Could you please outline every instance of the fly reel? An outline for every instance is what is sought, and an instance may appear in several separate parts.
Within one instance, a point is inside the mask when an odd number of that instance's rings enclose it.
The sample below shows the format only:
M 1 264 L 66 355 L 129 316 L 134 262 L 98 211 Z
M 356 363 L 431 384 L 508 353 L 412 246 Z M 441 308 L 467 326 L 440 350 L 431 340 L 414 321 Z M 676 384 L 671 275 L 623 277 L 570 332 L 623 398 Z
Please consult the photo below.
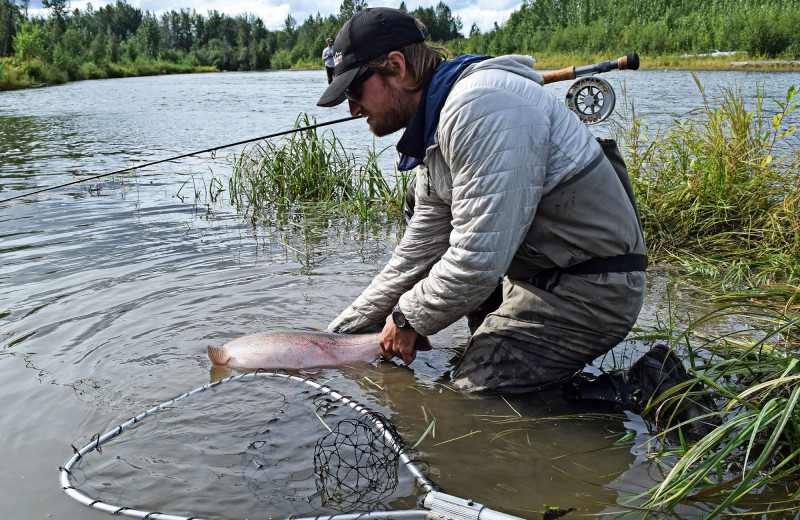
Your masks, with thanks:
M 593 76 L 577 79 L 570 87 L 566 95 L 566 103 L 569 109 L 578 115 L 581 121 L 586 124 L 598 123 L 604 120 L 613 112 L 615 105 L 615 94 L 612 87 L 607 81 Z

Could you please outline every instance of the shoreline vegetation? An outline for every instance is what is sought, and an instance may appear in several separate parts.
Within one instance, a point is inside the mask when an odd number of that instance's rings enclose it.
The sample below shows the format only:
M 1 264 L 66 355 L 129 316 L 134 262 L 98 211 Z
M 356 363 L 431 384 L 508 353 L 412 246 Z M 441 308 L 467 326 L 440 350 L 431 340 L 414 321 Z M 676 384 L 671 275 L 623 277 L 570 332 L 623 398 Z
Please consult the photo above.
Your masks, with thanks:
M 338 14 L 325 17 L 318 14 L 299 23 L 289 14 L 278 31 L 266 29 L 282 22 L 244 14 L 234 17 L 211 10 L 206 16 L 188 8 L 156 14 L 136 8 L 120 0 L 102 7 L 68 10 L 68 0 L 47 0 L 49 17 L 28 16 L 26 0 L 0 0 L 0 91 L 64 83 L 69 81 L 192 72 L 284 70 L 294 68 L 322 68 L 320 55 L 326 37 L 333 37 L 351 15 L 369 5 L 365 0 L 343 0 Z M 405 9 L 425 23 L 430 42 L 445 46 L 452 57 L 464 54 L 526 54 L 535 57 L 543 71 L 613 59 L 636 50 L 644 69 L 726 70 L 737 61 L 737 69 L 772 70 L 800 70 L 800 0 L 738 0 L 720 3 L 700 0 L 671 0 L 643 5 L 635 0 L 525 0 L 506 22 L 484 33 L 475 25 L 467 29 L 443 1 L 430 8 Z
M 73 79 L 64 79 L 63 75 L 56 72 L 45 73 L 39 71 L 47 67 L 38 60 L 22 62 L 13 58 L 0 58 L 0 92 L 61 85 L 70 81 L 138 77 L 161 75 L 229 72 L 212 66 L 189 65 L 159 60 L 148 61 L 140 59 L 134 63 L 109 63 L 99 66 L 88 64 L 82 65 Z M 664 70 L 711 71 L 732 70 L 774 72 L 793 72 L 800 71 L 800 60 L 780 60 L 764 59 L 758 56 L 751 58 L 739 53 L 739 59 L 674 56 L 640 56 L 640 70 Z M 575 55 L 570 52 L 565 54 L 532 56 L 537 60 L 537 70 L 550 71 L 573 66 L 586 65 L 617 58 L 611 55 Z M 279 70 L 316 70 L 323 71 L 325 67 L 308 63 L 300 63 L 284 69 L 265 69 L 264 72 Z

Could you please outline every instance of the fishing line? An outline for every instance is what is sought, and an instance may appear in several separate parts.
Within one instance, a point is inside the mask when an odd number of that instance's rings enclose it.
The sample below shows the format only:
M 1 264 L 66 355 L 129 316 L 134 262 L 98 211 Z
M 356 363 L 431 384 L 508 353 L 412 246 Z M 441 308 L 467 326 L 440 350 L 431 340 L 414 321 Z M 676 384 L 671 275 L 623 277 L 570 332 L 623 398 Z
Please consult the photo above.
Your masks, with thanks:
M 88 507 L 114 515 L 157 520 L 201 520 L 197 517 L 176 515 L 158 511 L 148 511 L 113 503 L 92 496 L 77 487 L 73 473 L 78 470 L 77 464 L 93 451 L 101 453 L 104 444 L 150 417 L 178 405 L 193 396 L 235 381 L 247 381 L 263 377 L 283 379 L 287 383 L 292 382 L 311 387 L 331 400 L 351 408 L 361 418 L 344 420 L 330 429 L 330 433 L 318 441 L 314 456 L 315 468 L 323 486 L 330 485 L 334 487 L 320 489 L 325 496 L 342 496 L 349 511 L 332 515 L 302 516 L 294 515 L 286 517 L 297 520 L 522 520 L 518 517 L 493 510 L 473 501 L 444 493 L 425 475 L 421 466 L 424 462 L 413 458 L 393 424 L 385 417 L 337 391 L 310 378 L 279 371 L 258 370 L 225 378 L 202 386 L 149 409 L 110 430 L 104 434 L 94 436 L 89 443 L 79 449 L 73 446 L 74 454 L 60 469 L 60 487 L 72 498 Z M 394 462 L 409 471 L 417 486 L 426 494 L 419 499 L 420 509 L 385 511 L 372 510 L 364 497 L 384 493 L 380 480 L 391 475 L 390 465 Z M 365 441 L 355 442 L 358 431 L 370 430 Z M 248 451 L 242 456 L 246 458 L 254 455 Z
M 218 150 L 290 134 L 315 129 L 321 127 L 349 121 L 363 117 L 359 115 L 339 119 L 315 124 L 283 131 L 264 136 L 258 137 L 187 153 L 142 164 L 129 167 L 53 186 L 32 191 L 5 199 L 0 200 L 0 204 L 61 188 L 106 177 L 136 170 L 205 153 L 214 152 Z

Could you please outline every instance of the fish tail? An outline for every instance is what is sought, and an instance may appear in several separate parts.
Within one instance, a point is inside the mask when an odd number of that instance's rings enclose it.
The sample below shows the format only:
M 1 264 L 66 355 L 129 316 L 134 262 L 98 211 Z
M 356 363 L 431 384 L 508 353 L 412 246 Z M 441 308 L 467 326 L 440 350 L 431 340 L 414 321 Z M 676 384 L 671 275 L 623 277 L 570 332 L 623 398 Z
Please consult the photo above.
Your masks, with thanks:
M 230 359 L 230 355 L 228 354 L 227 349 L 223 346 L 217 346 L 209 345 L 207 349 L 208 356 L 214 365 L 226 365 Z

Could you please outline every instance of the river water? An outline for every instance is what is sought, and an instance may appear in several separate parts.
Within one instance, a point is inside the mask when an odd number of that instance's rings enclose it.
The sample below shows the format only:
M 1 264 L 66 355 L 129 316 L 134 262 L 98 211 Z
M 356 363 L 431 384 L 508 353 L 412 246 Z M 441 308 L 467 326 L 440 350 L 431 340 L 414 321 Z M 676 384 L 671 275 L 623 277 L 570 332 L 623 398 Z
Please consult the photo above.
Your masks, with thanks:
M 0 439 L 4 458 L 0 481 L 0 502 L 4 518 L 104 519 L 109 515 L 78 504 L 60 489 L 58 468 L 80 447 L 150 407 L 230 374 L 213 371 L 204 348 L 259 330 L 323 327 L 355 298 L 389 257 L 399 231 L 391 225 L 366 225 L 298 216 L 253 224 L 223 202 L 208 208 L 185 196 L 207 179 L 228 174 L 236 148 L 152 167 L 137 173 L 69 187 L 0 205 Z M 546 504 L 589 516 L 618 513 L 633 493 L 644 491 L 660 478 L 657 468 L 646 461 L 647 425 L 635 415 L 574 415 L 591 411 L 568 407 L 556 395 L 468 396 L 450 390 L 446 383 L 453 356 L 468 338 L 463 320 L 431 338 L 436 349 L 420 354 L 410 370 L 398 363 L 324 370 L 310 376 L 390 418 L 409 447 L 426 434 L 415 450 L 429 477 L 446 492 L 524 518 L 539 518 Z M 74 484 L 88 494 L 116 505 L 204 518 L 282 518 L 372 509 L 411 510 L 422 493 L 401 467 L 395 480 L 388 468 L 366 495 L 322 490 L 313 463 L 316 441 L 348 414 L 301 385 L 267 378 L 246 382 L 229 382 L 141 423 L 84 460 L 73 473 Z M 302 111 L 323 122 L 347 116 L 346 108 L 320 109 L 314 105 L 325 86 L 322 71 L 290 71 L 169 76 L 81 82 L 41 89 L 0 93 L 0 199 L 92 175 L 288 129 Z M 638 114 L 656 127 L 703 103 L 690 72 L 639 71 L 604 75 L 617 89 L 619 108 L 632 100 Z M 800 73 L 752 73 L 736 71 L 697 74 L 711 94 L 720 85 L 741 85 L 750 97 L 758 84 L 769 98 L 783 99 L 789 85 L 800 85 Z M 392 146 L 398 135 L 373 140 L 362 120 L 333 126 L 336 137 L 355 153 Z M 664 317 L 671 278 L 655 271 L 640 322 L 644 326 Z M 623 344 L 602 362 L 626 365 L 645 344 Z M 701 516 L 709 504 L 695 503 L 678 510 L 679 516 Z M 390 150 L 381 156 L 383 170 L 390 171 L 396 155 Z M 608 134 L 609 124 L 594 125 L 597 135 Z M 547 86 L 563 97 L 566 83 Z

